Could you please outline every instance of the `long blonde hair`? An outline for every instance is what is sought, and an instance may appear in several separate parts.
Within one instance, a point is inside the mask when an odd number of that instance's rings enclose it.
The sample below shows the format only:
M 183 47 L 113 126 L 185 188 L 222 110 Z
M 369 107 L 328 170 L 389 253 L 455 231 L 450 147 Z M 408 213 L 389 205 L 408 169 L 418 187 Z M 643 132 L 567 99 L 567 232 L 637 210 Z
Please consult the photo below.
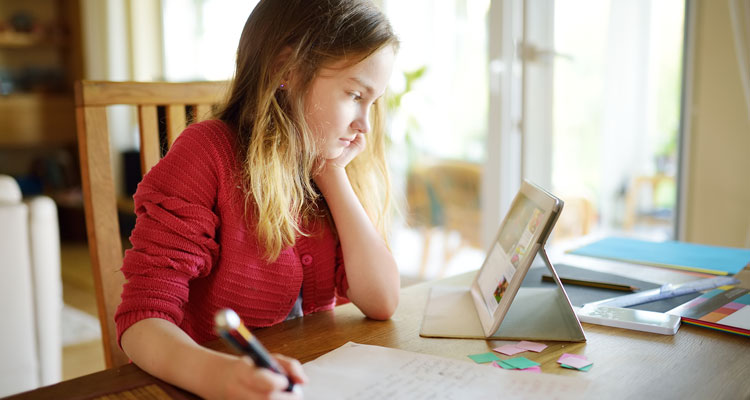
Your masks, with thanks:
M 384 46 L 398 46 L 398 41 L 387 19 L 376 7 L 366 0 L 261 0 L 247 20 L 238 45 L 236 70 L 227 101 L 216 116 L 235 129 L 238 158 L 241 162 L 240 178 L 245 196 L 245 213 L 265 250 L 268 261 L 274 261 L 283 249 L 294 244 L 298 235 L 307 235 L 300 226 L 320 216 L 319 195 L 311 180 L 320 157 L 313 135 L 304 118 L 304 96 L 320 68 L 340 60 L 361 61 Z M 385 158 L 384 104 L 382 98 L 374 104 L 371 114 L 371 131 L 367 137 L 367 147 L 345 168 L 352 186 L 364 208 L 384 238 L 387 230 L 390 201 L 390 183 Z M 294 76 L 294 85 L 287 90 L 279 90 L 280 85 L 291 72 Z

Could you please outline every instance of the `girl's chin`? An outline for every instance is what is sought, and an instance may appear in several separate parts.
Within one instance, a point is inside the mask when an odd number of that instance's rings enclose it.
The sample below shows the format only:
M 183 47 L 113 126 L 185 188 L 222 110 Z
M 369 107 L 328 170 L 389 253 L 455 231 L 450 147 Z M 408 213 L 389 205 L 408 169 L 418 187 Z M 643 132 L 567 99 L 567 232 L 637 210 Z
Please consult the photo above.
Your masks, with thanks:
M 344 149 L 340 147 L 338 147 L 334 149 L 330 149 L 325 156 L 325 159 L 330 160 L 331 160 L 335 159 L 339 157 L 343 154 Z

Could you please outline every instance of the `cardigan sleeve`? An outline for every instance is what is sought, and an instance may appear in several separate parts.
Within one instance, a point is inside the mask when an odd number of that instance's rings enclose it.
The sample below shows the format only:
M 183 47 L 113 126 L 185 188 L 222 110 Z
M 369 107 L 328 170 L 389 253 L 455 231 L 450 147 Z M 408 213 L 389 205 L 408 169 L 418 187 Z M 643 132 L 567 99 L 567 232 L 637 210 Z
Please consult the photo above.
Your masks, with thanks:
M 118 343 L 123 332 L 137 321 L 148 318 L 161 318 L 179 325 L 183 318 L 183 306 L 188 300 L 190 279 L 208 275 L 220 251 L 216 236 L 220 221 L 214 211 L 217 200 L 222 157 L 216 150 L 217 135 L 209 135 L 202 129 L 194 125 L 183 132 L 165 157 L 151 169 L 138 186 L 135 196 L 136 225 L 130 237 L 133 247 L 125 253 L 122 271 L 127 281 L 123 288 L 122 300 L 115 315 Z
M 342 248 L 340 242 L 339 242 L 336 248 L 335 282 L 336 292 L 336 300 L 337 304 L 343 304 L 349 302 L 349 300 L 347 296 L 347 292 L 349 287 L 345 271 L 343 253 Z

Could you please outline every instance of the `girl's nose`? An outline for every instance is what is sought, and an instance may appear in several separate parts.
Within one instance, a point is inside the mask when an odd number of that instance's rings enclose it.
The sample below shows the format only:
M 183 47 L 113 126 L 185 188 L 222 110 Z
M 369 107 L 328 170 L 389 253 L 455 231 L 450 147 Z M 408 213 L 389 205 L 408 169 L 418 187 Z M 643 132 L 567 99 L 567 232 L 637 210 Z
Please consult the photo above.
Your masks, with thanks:
M 353 121 L 351 125 L 352 129 L 358 132 L 363 133 L 367 133 L 370 131 L 369 112 L 365 111 L 358 114 L 360 115 Z

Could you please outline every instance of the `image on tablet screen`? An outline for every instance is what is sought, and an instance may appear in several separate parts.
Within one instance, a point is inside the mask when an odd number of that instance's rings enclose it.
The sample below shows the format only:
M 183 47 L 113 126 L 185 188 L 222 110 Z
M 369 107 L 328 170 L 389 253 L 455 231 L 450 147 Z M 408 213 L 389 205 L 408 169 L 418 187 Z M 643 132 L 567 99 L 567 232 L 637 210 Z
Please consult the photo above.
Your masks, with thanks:
M 544 216 L 543 210 L 525 196 L 519 194 L 513 203 L 490 254 L 486 260 L 478 279 L 478 284 L 489 312 L 493 315 L 514 276 L 516 270 L 522 262 L 526 262 L 527 257 L 534 257 L 527 252 L 533 245 L 535 235 Z

